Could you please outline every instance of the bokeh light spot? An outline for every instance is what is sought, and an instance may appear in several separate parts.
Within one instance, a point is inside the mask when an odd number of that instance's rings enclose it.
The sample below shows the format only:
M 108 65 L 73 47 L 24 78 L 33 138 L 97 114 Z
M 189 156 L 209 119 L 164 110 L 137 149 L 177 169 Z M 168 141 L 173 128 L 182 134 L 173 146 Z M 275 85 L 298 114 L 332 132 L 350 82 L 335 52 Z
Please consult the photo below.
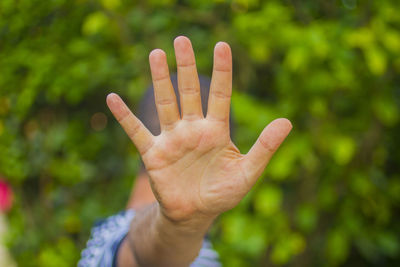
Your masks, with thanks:
M 90 120 L 91 127 L 96 131 L 100 131 L 104 129 L 106 127 L 107 123 L 108 122 L 107 117 L 104 113 L 100 112 L 96 112 L 98 113 L 93 114 Z

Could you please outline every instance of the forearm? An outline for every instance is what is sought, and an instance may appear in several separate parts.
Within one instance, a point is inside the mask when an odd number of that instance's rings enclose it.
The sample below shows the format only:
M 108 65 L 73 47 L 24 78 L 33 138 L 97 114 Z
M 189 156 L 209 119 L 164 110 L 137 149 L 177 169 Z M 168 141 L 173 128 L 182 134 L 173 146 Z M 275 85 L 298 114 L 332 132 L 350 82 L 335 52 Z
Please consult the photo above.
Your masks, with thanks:
M 129 233 L 119 251 L 118 260 L 119 266 L 125 267 L 126 266 L 188 266 L 197 256 L 201 247 L 205 233 L 212 222 L 212 220 L 183 223 L 172 222 L 162 215 L 159 209 L 158 202 L 138 212 L 132 222 Z

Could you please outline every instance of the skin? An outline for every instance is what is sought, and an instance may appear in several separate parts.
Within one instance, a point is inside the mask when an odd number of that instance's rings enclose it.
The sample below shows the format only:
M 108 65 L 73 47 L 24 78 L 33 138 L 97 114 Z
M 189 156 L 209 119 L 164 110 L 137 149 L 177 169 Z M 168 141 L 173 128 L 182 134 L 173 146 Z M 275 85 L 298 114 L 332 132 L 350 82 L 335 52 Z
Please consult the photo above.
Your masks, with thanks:
M 179 36 L 174 41 L 182 115 L 180 115 L 171 81 L 165 53 L 157 48 L 150 53 L 149 59 L 155 94 L 155 100 L 161 128 L 161 135 L 153 136 L 149 131 L 132 113 L 119 96 L 113 93 L 107 96 L 107 105 L 137 148 L 144 162 L 151 187 L 157 202 L 143 209 L 134 219 L 128 237 L 121 246 L 118 258 L 120 266 L 188 266 L 194 259 L 199 251 L 204 234 L 218 215 L 236 206 L 256 182 L 272 156 L 289 133 L 292 127 L 291 123 L 286 119 L 276 119 L 266 126 L 253 146 L 247 154 L 241 154 L 230 138 L 229 129 L 229 114 L 232 89 L 232 62 L 231 49 L 227 43 L 220 42 L 215 45 L 213 71 L 206 118 L 202 113 L 199 82 L 192 45 L 187 37 Z
M 139 210 L 147 206 L 156 202 L 156 200 L 153 193 L 149 182 L 149 178 L 146 172 L 145 171 L 141 171 L 138 175 L 135 180 L 135 183 L 132 189 L 129 200 L 128 200 L 126 208 L 129 209 Z

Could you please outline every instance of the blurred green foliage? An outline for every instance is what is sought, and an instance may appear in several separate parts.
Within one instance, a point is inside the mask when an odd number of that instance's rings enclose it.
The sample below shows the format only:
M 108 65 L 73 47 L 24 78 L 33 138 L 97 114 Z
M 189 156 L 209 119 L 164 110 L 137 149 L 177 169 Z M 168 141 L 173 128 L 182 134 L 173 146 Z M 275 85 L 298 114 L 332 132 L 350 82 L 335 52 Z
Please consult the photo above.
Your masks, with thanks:
M 175 36 L 183 34 L 191 38 L 196 52 L 199 72 L 207 75 L 211 74 L 213 45 L 220 39 L 231 43 L 234 59 L 234 83 L 233 110 L 237 123 L 236 142 L 242 151 L 246 152 L 266 124 L 277 117 L 288 117 L 293 122 L 294 130 L 272 161 L 257 185 L 237 208 L 221 216 L 212 230 L 211 236 L 225 266 L 263 266 L 270 265 L 305 266 L 393 266 L 400 263 L 400 144 L 399 139 L 400 73 L 400 3 L 396 0 L 367 1 L 347 0 L 326 1 L 298 0 L 236 0 L 194 1 L 161 0 L 142 1 L 128 0 L 0 0 L 0 173 L 12 184 L 16 196 L 14 208 L 8 215 L 10 248 L 20 266 L 74 266 L 88 237 L 90 228 L 95 221 L 123 209 L 138 167 L 138 154 L 105 107 L 105 95 L 113 90 L 131 102 L 133 110 L 150 80 L 147 58 L 152 49 L 159 47 L 167 52 L 172 70 L 175 66 L 172 42 Z

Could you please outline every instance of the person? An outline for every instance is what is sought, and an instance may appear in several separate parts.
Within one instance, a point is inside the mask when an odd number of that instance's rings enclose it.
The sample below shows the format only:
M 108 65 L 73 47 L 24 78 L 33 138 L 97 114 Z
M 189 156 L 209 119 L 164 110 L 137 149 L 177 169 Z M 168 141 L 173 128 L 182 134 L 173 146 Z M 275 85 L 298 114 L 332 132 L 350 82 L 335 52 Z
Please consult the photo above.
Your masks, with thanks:
M 177 67 L 177 81 L 179 96 L 178 101 L 170 77 L 165 53 L 159 49 L 152 50 L 149 59 L 154 91 L 155 104 L 159 120 L 160 133 L 155 135 L 132 113 L 120 97 L 112 92 L 107 97 L 107 104 L 113 114 L 137 148 L 141 156 L 145 169 L 139 177 L 128 205 L 128 210 L 107 219 L 92 230 L 92 236 L 83 252 L 79 266 L 220 266 L 216 254 L 205 237 L 214 220 L 222 213 L 235 207 L 253 186 L 271 158 L 292 128 L 290 121 L 284 118 L 276 119 L 266 126 L 255 143 L 247 154 L 241 154 L 230 138 L 230 101 L 232 90 L 232 61 L 231 50 L 228 44 L 224 42 L 217 43 L 214 50 L 213 72 L 208 97 L 207 112 L 203 113 L 200 84 L 191 43 L 187 37 L 179 36 L 174 40 L 174 44 Z

